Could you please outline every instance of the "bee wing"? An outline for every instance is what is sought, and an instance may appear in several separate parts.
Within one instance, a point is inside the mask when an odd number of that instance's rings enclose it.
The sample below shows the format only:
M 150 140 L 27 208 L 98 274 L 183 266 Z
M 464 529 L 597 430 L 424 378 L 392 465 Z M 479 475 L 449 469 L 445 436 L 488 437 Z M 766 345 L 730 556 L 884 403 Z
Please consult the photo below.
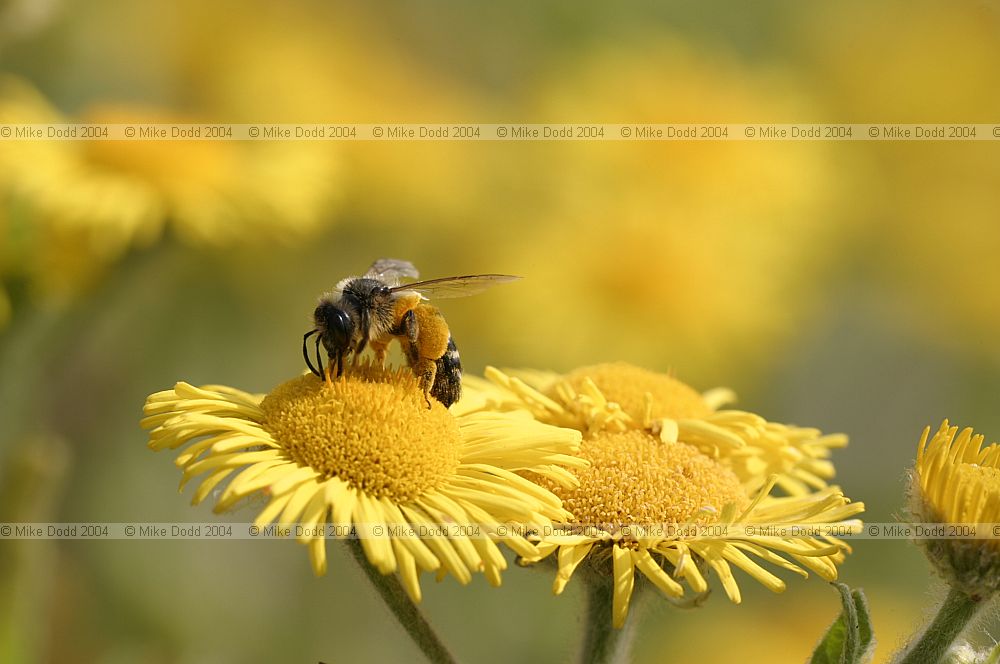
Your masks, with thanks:
M 514 281 L 522 278 L 518 276 L 499 274 L 481 274 L 440 278 L 401 285 L 390 290 L 394 292 L 407 291 L 414 291 L 429 299 L 438 299 L 463 297 L 477 294 L 495 285 Z
M 408 278 L 415 279 L 419 277 L 419 273 L 415 266 L 410 262 L 397 259 L 385 258 L 380 258 L 374 262 L 363 277 L 375 279 L 394 285 L 399 284 L 401 280 Z

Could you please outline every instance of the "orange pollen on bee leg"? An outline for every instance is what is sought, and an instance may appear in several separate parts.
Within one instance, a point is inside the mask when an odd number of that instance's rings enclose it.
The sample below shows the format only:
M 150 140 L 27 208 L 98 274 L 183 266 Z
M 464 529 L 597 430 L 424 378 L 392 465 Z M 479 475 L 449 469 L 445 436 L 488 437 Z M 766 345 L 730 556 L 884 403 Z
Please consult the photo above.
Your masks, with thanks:
M 398 296 L 395 302 L 394 319 L 397 323 L 408 311 L 415 309 L 420 303 L 420 296 L 416 294 L 410 295 L 402 295 Z

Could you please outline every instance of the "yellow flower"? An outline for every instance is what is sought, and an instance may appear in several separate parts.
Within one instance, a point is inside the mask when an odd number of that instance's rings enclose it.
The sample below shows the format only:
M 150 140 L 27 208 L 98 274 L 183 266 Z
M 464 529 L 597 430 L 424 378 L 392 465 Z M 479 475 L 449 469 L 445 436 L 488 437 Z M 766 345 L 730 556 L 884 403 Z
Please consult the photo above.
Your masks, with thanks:
M 880 220 L 857 228 L 865 234 L 857 241 L 873 259 L 865 262 L 872 270 L 867 278 L 885 282 L 888 290 L 882 297 L 885 321 L 907 336 L 921 335 L 949 349 L 995 358 L 994 341 L 1000 331 L 1000 310 L 985 293 L 994 293 L 1000 284 L 1000 265 L 990 258 L 1000 244 L 1000 226 L 996 222 L 996 211 L 1000 206 L 1000 168 L 989 128 L 970 141 L 968 125 L 953 126 L 959 116 L 963 122 L 990 122 L 1000 104 L 1000 87 L 981 83 L 993 74 L 1000 50 L 993 19 L 986 19 L 977 3 L 933 4 L 886 32 L 903 3 L 893 2 L 874 5 L 855 21 L 841 21 L 833 12 L 804 26 L 814 68 L 812 74 L 822 78 L 830 105 L 827 112 L 846 122 L 923 123 L 920 128 L 937 139 L 919 143 L 903 140 L 869 142 L 856 155 L 864 159 L 844 169 L 854 186 L 844 193 L 844 218 Z M 962 325 L 940 325 L 939 320 L 962 320 Z M 839 24 L 836 31 L 828 29 L 831 19 Z
M 131 140 L 113 141 L 29 140 L 7 142 L 0 154 L 0 188 L 37 224 L 52 232 L 82 236 L 82 246 L 99 258 L 114 258 L 133 245 L 147 244 L 159 237 L 168 222 L 182 239 L 203 245 L 282 240 L 299 236 L 319 228 L 325 221 L 337 178 L 337 165 L 328 147 L 295 142 L 251 143 L 235 141 Z M 58 113 L 38 91 L 17 78 L 0 79 L 0 123 L 64 123 L 73 121 Z M 106 105 L 90 107 L 78 120 L 96 123 L 195 123 L 201 118 L 185 118 L 164 110 L 136 106 Z
M 130 140 L 10 140 L 0 145 L 0 196 L 4 197 L 6 219 L 0 222 L 0 235 L 8 234 L 12 247 L 0 247 L 0 278 L 24 281 L 29 296 L 54 301 L 71 299 L 97 282 L 127 249 L 153 244 L 169 227 L 182 241 L 201 246 L 221 246 L 298 240 L 314 232 L 329 220 L 331 204 L 338 193 L 339 172 L 336 154 L 327 145 L 287 141 L 256 143 L 234 141 Z M 65 118 L 31 85 L 14 77 L 0 77 L 0 123 L 190 123 L 200 119 L 180 117 L 166 110 L 120 105 L 93 106 L 77 119 Z
M 326 573 L 325 537 L 313 527 L 332 523 L 344 528 L 356 525 L 367 559 L 383 574 L 397 572 L 410 597 L 419 602 L 418 571 L 436 571 L 465 583 L 479 570 L 496 586 L 506 563 L 494 540 L 503 541 L 521 556 L 537 556 L 537 550 L 514 529 L 496 529 L 506 523 L 544 525 L 568 516 L 555 495 L 516 473 L 530 471 L 555 486 L 570 488 L 577 482 L 567 469 L 586 465 L 574 456 L 581 435 L 520 417 L 489 412 L 455 417 L 436 401 L 429 410 L 414 375 L 408 369 L 390 370 L 363 364 L 350 370 L 330 387 L 310 374 L 287 381 L 264 398 L 221 386 L 194 387 L 185 383 L 148 397 L 142 426 L 151 430 L 149 445 L 155 450 L 185 446 L 175 462 L 183 469 L 182 487 L 193 477 L 206 474 L 192 500 L 196 504 L 209 497 L 224 480 L 231 479 L 216 499 L 215 512 L 223 512 L 247 496 L 263 492 L 271 499 L 256 520 L 256 525 L 301 523 L 315 573 Z M 482 537 L 446 528 L 465 524 L 483 528 Z
M 967 427 L 960 432 L 946 420 L 931 438 L 929 426 L 925 428 L 919 444 L 911 495 L 911 510 L 918 521 L 955 524 L 1000 523 L 1000 446 L 994 443 L 983 448 L 984 436 Z M 950 538 L 938 540 L 917 540 L 939 573 L 952 585 L 971 597 L 984 598 L 994 594 L 1000 586 L 1000 547 L 996 538 L 978 539 Z
M 520 334 L 560 342 L 527 344 L 518 361 L 567 368 L 594 357 L 595 349 L 615 348 L 627 360 L 660 363 L 682 357 L 684 371 L 717 382 L 737 371 L 762 369 L 820 308 L 823 281 L 842 260 L 837 250 L 850 235 L 854 217 L 840 214 L 847 196 L 844 157 L 831 142 L 676 141 L 628 140 L 609 135 L 603 140 L 508 144 L 507 161 L 517 159 L 519 171 L 499 174 L 508 189 L 519 192 L 520 208 L 495 206 L 505 227 L 520 222 L 522 230 L 497 236 L 488 246 L 489 258 L 531 281 L 514 303 L 497 302 L 497 317 L 517 318 Z M 794 78 L 778 68 L 757 66 L 742 56 L 659 30 L 628 41 L 590 47 L 573 57 L 573 67 L 552 69 L 536 83 L 532 109 L 539 122 L 574 117 L 597 123 L 686 123 L 765 123 L 779 117 L 822 116 Z M 548 312 L 546 316 L 526 321 L 512 307 Z M 504 349 L 504 326 L 483 331 Z M 566 321 L 572 321 L 572 334 L 565 333 Z
M 756 414 L 720 407 L 735 400 L 733 392 L 722 387 L 702 394 L 672 377 L 621 362 L 583 367 L 565 375 L 537 371 L 505 373 L 490 367 L 485 372 L 492 384 L 466 377 L 476 396 L 459 405 L 459 409 L 487 408 L 495 410 L 528 409 L 539 421 L 587 432 L 605 429 L 612 431 L 641 430 L 654 435 L 665 443 L 683 442 L 714 458 L 738 477 L 746 493 L 755 494 L 774 475 L 777 487 L 791 495 L 804 495 L 813 490 L 825 488 L 836 471 L 829 457 L 832 449 L 845 446 L 848 438 L 841 434 L 823 435 L 819 430 L 770 422 Z
M 184 0 L 180 4 L 191 25 L 175 43 L 185 62 L 181 75 L 191 82 L 203 104 L 231 122 L 257 123 L 263 118 L 293 118 L 329 122 L 336 127 L 352 123 L 441 123 L 453 120 L 491 117 L 496 108 L 489 98 L 483 101 L 432 62 L 416 56 L 377 13 L 362 5 L 340 7 L 254 1 L 204 3 Z M 348 206 L 369 223 L 402 228 L 465 230 L 470 216 L 478 217 L 494 195 L 497 175 L 492 169 L 494 147 L 482 142 L 360 141 L 337 145 L 346 164 Z
M 684 596 L 683 580 L 696 593 L 707 592 L 706 571 L 717 573 L 728 597 L 738 604 L 742 597 L 731 566 L 740 568 L 774 592 L 784 591 L 785 583 L 750 557 L 807 576 L 806 568 L 831 581 L 850 547 L 822 528 L 837 523 L 840 533 L 857 532 L 862 524 L 850 518 L 864 510 L 802 466 L 803 450 L 822 457 L 828 449 L 816 432 L 772 425 L 749 413 L 715 410 L 732 395 L 720 390 L 703 396 L 677 380 L 620 363 L 585 368 L 561 377 L 535 372 L 523 372 L 519 378 L 489 368 L 492 386 L 476 380 L 468 381 L 466 412 L 526 410 L 539 420 L 584 432 L 580 454 L 591 466 L 578 471 L 579 487 L 556 486 L 544 478 L 539 481 L 560 496 L 573 517 L 558 533 L 539 535 L 539 555 L 522 557 L 528 564 L 556 554 L 558 569 L 553 591 L 560 593 L 580 564 L 596 582 L 613 581 L 613 625 L 624 625 L 637 571 L 670 598 Z M 770 495 L 780 476 L 757 478 L 760 469 L 785 469 L 783 485 L 795 495 L 779 497 Z M 812 525 L 815 532 L 780 530 L 793 525 Z M 790 466 L 779 460 L 799 456 Z

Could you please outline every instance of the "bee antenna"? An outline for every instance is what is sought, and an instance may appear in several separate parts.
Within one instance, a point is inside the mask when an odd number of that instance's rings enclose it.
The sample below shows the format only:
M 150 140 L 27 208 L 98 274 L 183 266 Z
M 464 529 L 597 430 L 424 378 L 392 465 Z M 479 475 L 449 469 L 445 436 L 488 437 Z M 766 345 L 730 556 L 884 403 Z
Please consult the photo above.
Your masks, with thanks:
M 307 365 L 311 372 L 321 378 L 323 374 L 314 367 L 308 352 L 307 341 L 311 336 L 318 333 L 318 329 L 313 329 L 305 334 L 303 338 L 303 342 L 302 346 L 303 356 Z M 319 338 L 317 335 L 317 346 L 318 346 Z M 319 357 L 318 352 L 318 347 L 317 349 L 317 357 Z

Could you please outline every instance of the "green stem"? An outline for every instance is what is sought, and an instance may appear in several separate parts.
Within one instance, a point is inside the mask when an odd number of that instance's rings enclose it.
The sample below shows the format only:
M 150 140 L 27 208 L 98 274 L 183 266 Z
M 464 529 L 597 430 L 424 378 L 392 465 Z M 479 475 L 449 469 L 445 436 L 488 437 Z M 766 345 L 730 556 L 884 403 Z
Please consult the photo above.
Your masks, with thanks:
M 52 640 L 48 625 L 53 605 L 58 598 L 54 591 L 57 566 L 56 542 L 49 540 L 26 540 L 9 539 L 0 541 L 0 661 L 44 661 L 49 657 L 48 645 Z M 20 441 L 5 456 L 4 465 L 0 467 L 0 522 L 50 522 L 57 507 L 71 459 L 71 448 L 61 439 L 39 437 Z
M 392 613 L 431 663 L 438 664 L 454 664 L 455 660 L 444 646 L 422 614 L 406 593 L 395 574 L 384 575 L 372 566 L 366 557 L 359 539 L 350 538 L 345 540 L 356 562 Z
M 24 437 L 27 423 L 38 420 L 37 407 L 34 399 L 38 393 L 38 386 L 45 372 L 39 370 L 37 365 L 45 360 L 41 351 L 52 339 L 63 316 L 52 311 L 33 310 L 28 312 L 27 317 L 17 318 L 11 323 L 11 327 L 0 334 L 0 403 L 4 404 L 5 417 L 0 418 L 0 448 L 5 447 L 2 443 Z
M 975 616 L 983 604 L 980 598 L 974 598 L 952 587 L 934 619 L 915 642 L 912 642 L 905 652 L 896 660 L 898 664 L 925 664 L 938 661 Z
M 614 584 L 609 578 L 601 578 L 591 574 L 584 585 L 587 591 L 583 646 L 580 658 L 581 664 L 610 664 L 629 661 L 633 631 L 638 616 L 632 614 L 621 629 L 613 628 L 612 615 Z M 634 614 L 639 607 L 635 605 L 638 593 L 634 592 L 630 612 Z

